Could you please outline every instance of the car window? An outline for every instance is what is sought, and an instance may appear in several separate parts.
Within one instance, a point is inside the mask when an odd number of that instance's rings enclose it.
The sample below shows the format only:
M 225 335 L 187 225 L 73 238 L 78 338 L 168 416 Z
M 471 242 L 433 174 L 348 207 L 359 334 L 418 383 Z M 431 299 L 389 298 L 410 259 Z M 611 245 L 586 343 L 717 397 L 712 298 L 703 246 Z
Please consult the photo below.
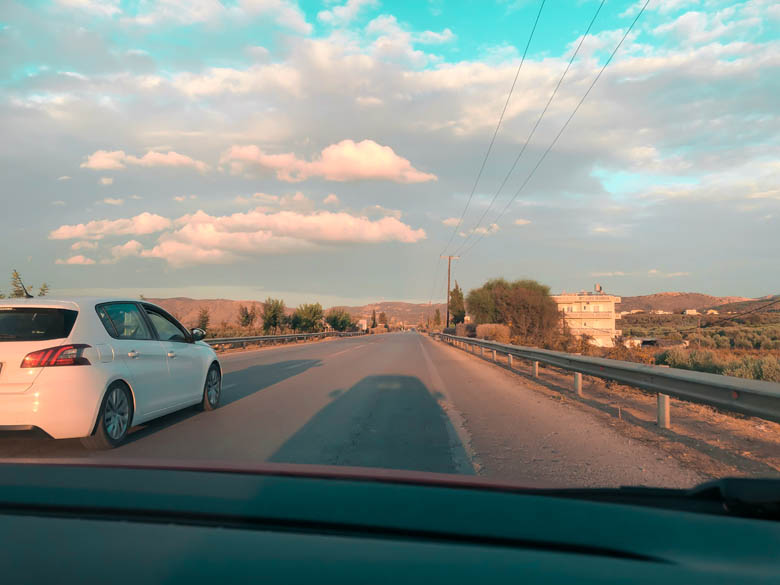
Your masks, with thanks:
M 73 327 L 78 311 L 53 308 L 42 308 L 0 307 L 0 341 L 34 341 L 67 338 Z
M 137 305 L 130 303 L 114 303 L 101 306 L 98 311 L 105 326 L 107 317 L 114 329 L 114 332 L 106 325 L 107 332 L 114 337 L 122 339 L 152 340 L 153 337 Z M 101 308 L 104 312 L 105 317 L 101 314 Z
M 165 341 L 187 342 L 187 337 L 184 331 L 177 325 L 165 316 L 151 310 L 147 309 L 147 313 L 154 327 L 158 334 L 159 339 Z

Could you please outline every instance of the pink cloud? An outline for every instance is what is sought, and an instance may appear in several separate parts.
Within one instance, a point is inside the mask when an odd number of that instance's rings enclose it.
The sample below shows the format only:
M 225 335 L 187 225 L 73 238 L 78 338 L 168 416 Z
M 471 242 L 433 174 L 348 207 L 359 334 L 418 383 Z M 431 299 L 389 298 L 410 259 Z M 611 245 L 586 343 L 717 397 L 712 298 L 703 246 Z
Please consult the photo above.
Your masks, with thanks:
M 145 212 L 131 218 L 112 220 L 94 220 L 87 223 L 61 226 L 49 234 L 49 239 L 73 239 L 96 240 L 108 235 L 143 235 L 158 232 L 171 227 L 172 223 L 168 218 Z
M 86 158 L 88 159 L 79 166 L 95 170 L 118 170 L 125 169 L 127 164 L 148 167 L 193 167 L 202 173 L 209 169 L 208 164 L 171 150 L 166 153 L 154 151 L 149 151 L 141 157 L 126 154 L 123 150 L 113 151 L 98 150 Z
M 91 265 L 96 263 L 93 259 L 86 257 L 82 255 L 76 255 L 64 260 L 60 259 L 56 260 L 56 264 L 77 265 Z
M 387 180 L 402 183 L 414 183 L 438 180 L 436 175 L 415 169 L 408 160 L 396 154 L 391 147 L 381 145 L 371 140 L 364 140 L 357 143 L 351 140 L 345 140 L 327 147 L 312 161 L 300 160 L 294 153 L 268 154 L 255 145 L 233 146 L 220 159 L 221 164 L 229 164 L 233 173 L 240 173 L 248 166 L 254 165 L 274 170 L 278 179 L 289 182 L 297 182 L 313 177 L 321 177 L 329 181 Z

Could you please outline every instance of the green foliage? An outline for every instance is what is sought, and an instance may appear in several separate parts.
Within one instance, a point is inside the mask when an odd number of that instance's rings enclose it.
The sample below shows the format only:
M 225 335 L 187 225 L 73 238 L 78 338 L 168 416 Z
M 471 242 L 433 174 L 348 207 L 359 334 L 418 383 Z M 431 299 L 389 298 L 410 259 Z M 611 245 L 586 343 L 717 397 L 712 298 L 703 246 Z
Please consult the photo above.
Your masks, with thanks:
M 449 309 L 453 323 L 456 325 L 464 322 L 466 311 L 463 293 L 459 286 L 457 281 L 455 281 L 455 286 L 450 293 Z
M 20 274 L 15 268 L 12 272 L 11 281 L 11 289 L 10 298 L 25 298 L 25 288 Z
M 323 311 L 322 306 L 318 303 L 313 304 L 302 304 L 296 309 L 292 317 L 291 324 L 292 328 L 297 331 L 310 332 L 322 331 Z
M 202 307 L 199 312 L 196 321 L 196 327 L 201 329 L 205 331 L 208 329 L 210 318 L 210 310 L 206 307 Z
M 254 306 L 250 309 L 245 306 L 241 305 L 238 310 L 238 322 L 241 327 L 251 327 L 255 321 L 257 317 L 256 307 Z
M 372 329 L 377 327 L 377 318 L 376 311 L 375 309 L 372 311 L 371 326 Z
M 385 312 L 381 312 L 379 315 L 378 319 L 378 323 L 387 325 L 388 324 L 388 320 Z
M 269 298 L 265 299 L 263 311 L 261 316 L 263 325 L 263 330 L 265 334 L 275 334 L 287 324 L 285 318 L 285 305 L 284 300 Z
M 50 289 L 49 288 L 48 284 L 44 282 L 39 289 L 38 295 L 36 296 L 41 297 L 43 297 L 47 295 Z
M 673 348 L 656 355 L 655 360 L 657 364 L 664 364 L 676 368 L 700 371 L 743 378 L 780 382 L 780 359 L 774 356 L 767 356 L 757 357 L 749 355 L 738 357 L 724 356 L 708 350 L 687 350 L 680 348 Z
M 333 308 L 328 312 L 325 318 L 326 322 L 336 331 L 345 331 L 355 326 L 350 315 L 346 310 Z
M 519 280 L 512 283 L 500 278 L 488 280 L 482 287 L 470 291 L 466 300 L 469 313 L 473 316 L 477 324 L 488 323 L 498 323 L 508 325 L 514 338 L 523 344 L 551 346 L 556 344 L 561 336 L 561 318 L 556 304 L 549 294 L 549 287 L 532 280 Z
M 510 343 L 510 329 L 507 325 L 499 324 L 480 324 L 476 326 L 476 337 L 482 339 L 490 340 L 502 343 Z
M 433 323 L 433 327 L 436 329 L 440 329 L 442 324 L 442 320 L 440 311 L 437 307 L 434 314 Z

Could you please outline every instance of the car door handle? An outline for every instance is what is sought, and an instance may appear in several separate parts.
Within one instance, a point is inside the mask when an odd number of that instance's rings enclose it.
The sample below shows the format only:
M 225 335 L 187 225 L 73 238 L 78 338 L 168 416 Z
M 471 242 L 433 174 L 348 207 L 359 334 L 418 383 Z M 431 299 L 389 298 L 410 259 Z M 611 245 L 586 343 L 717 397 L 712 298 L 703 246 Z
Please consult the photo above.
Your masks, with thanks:
M 174 358 L 176 357 L 176 353 L 174 351 L 171 351 L 167 352 L 167 357 L 170 358 Z
M 127 356 L 134 359 L 139 357 L 139 353 L 135 350 L 132 350 L 128 352 Z

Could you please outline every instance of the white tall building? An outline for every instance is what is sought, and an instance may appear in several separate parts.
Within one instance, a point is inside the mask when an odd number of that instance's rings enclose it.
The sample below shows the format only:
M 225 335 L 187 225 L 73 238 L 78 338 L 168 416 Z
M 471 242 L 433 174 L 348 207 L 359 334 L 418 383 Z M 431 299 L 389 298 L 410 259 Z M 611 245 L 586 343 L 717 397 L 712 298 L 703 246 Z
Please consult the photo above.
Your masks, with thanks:
M 621 301 L 620 297 L 605 294 L 601 292 L 592 293 L 583 291 L 579 293 L 565 293 L 551 296 L 558 305 L 559 311 L 563 312 L 565 322 L 573 335 L 578 336 L 585 334 L 591 337 L 594 345 L 613 348 L 615 337 L 622 335 L 622 331 L 615 329 L 615 323 L 616 319 L 615 304 Z

